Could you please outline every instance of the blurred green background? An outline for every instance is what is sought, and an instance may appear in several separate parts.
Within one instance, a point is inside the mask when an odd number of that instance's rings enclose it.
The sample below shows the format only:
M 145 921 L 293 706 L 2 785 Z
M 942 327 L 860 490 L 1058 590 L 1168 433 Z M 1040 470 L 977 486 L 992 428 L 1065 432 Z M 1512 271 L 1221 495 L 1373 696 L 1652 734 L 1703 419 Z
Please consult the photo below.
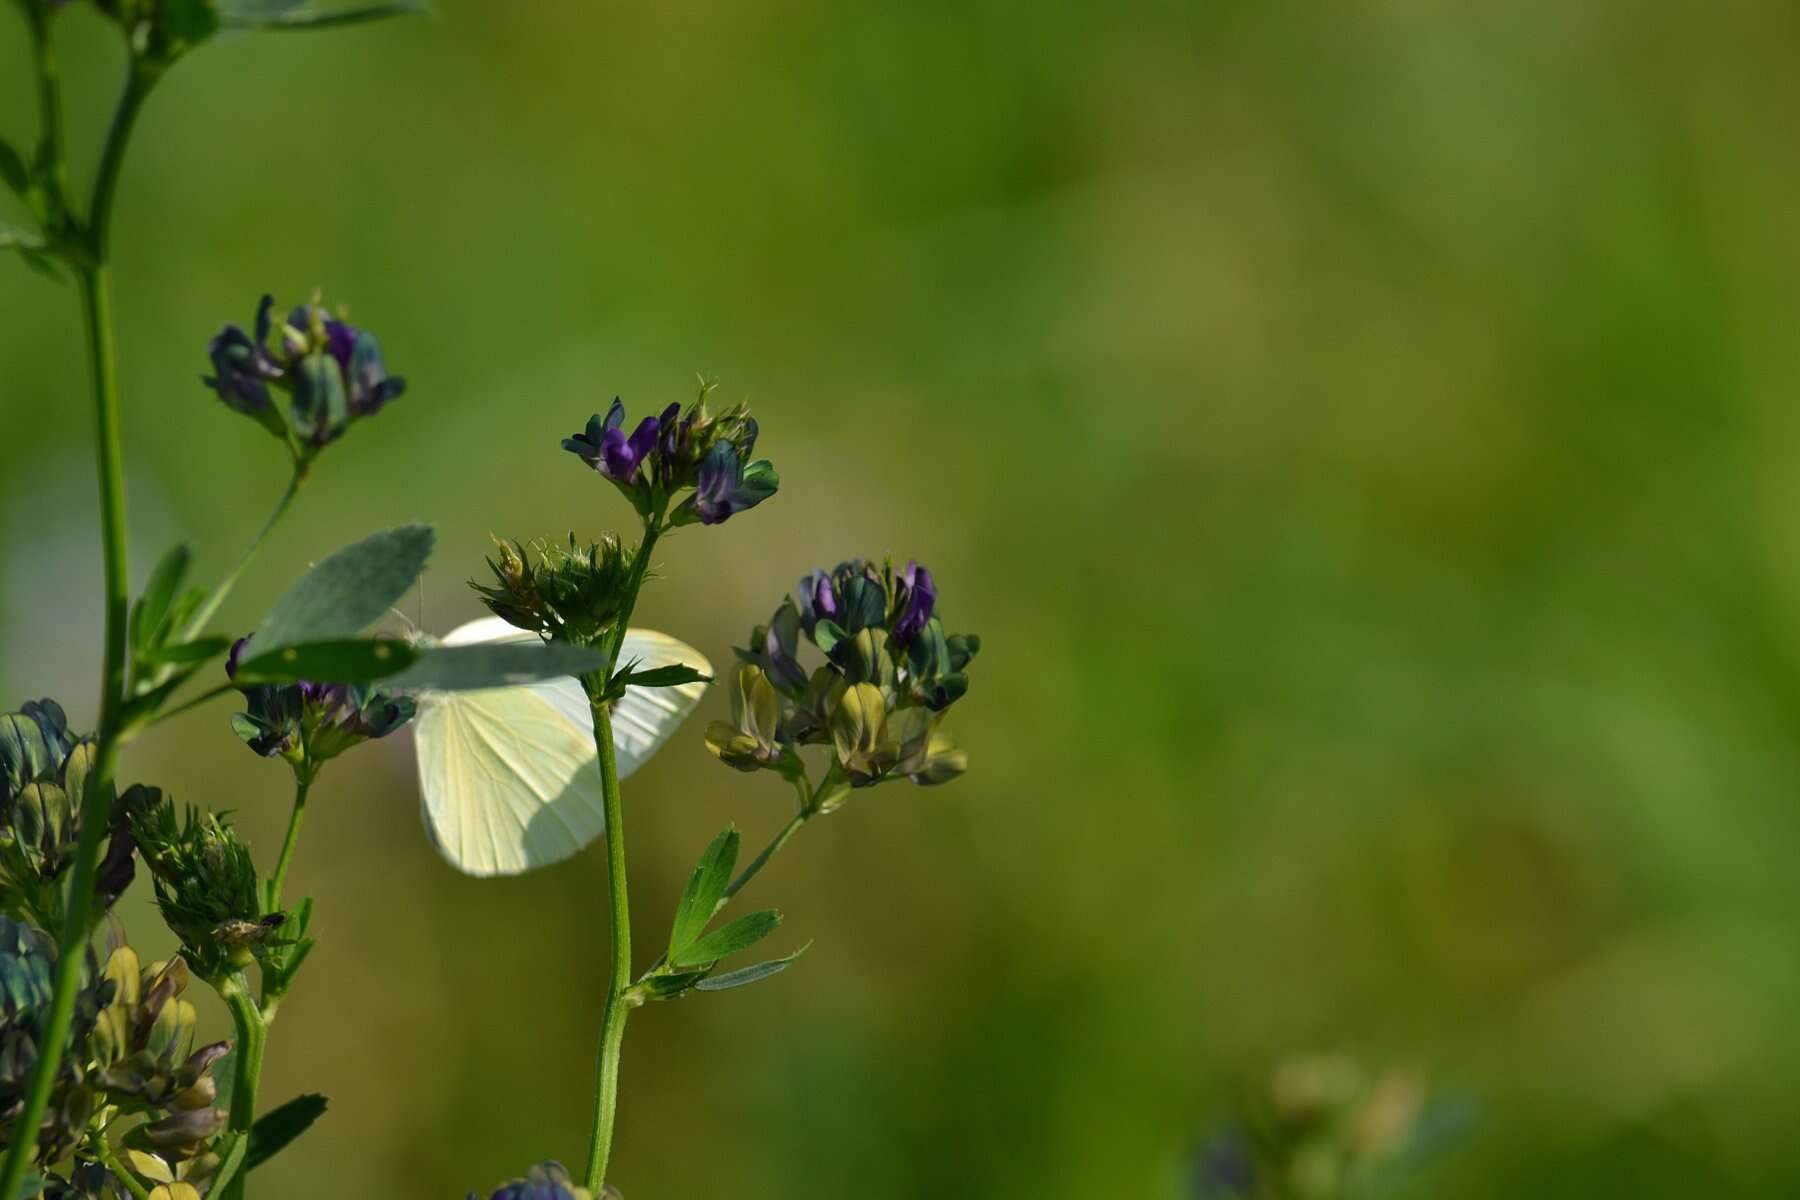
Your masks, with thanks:
M 629 1197 L 1175 1197 L 1182 1160 L 1238 1092 L 1292 1052 L 1345 1049 L 1375 1064 L 1420 1063 L 1483 1105 L 1480 1129 L 1423 1189 L 1438 1197 L 1763 1196 L 1800 1192 L 1800 866 L 1800 383 L 1796 11 L 1786 3 L 1250 4 L 439 3 L 436 17 L 329 35 L 223 39 L 179 67 L 152 101 L 128 166 L 116 234 L 135 572 L 181 537 L 216 576 L 259 523 L 284 482 L 279 448 L 198 386 L 207 337 L 270 290 L 293 302 L 320 285 L 380 335 L 409 395 L 333 449 L 226 616 L 241 629 L 313 558 L 380 525 L 428 517 L 441 532 L 422 607 L 434 631 L 468 618 L 487 535 L 596 534 L 630 515 L 556 443 L 619 393 L 635 413 L 691 397 L 698 371 L 755 405 L 784 490 L 752 515 L 669 540 L 639 615 L 722 660 L 804 570 L 854 554 L 916 556 L 936 571 L 949 624 L 986 639 L 954 723 L 974 766 L 954 787 L 882 789 L 808 830 L 754 888 L 814 950 L 778 982 L 647 1010 L 631 1023 L 615 1178 Z M 292 878 L 319 898 L 320 947 L 274 1033 L 263 1093 L 328 1092 L 333 1110 L 257 1189 L 263 1197 L 458 1196 L 545 1157 L 581 1158 L 606 949 L 601 854 L 510 882 L 459 878 L 420 835 L 409 734 L 328 771 Z M 53 694 L 91 721 L 100 609 L 88 408 L 74 292 L 0 262 L 0 699 Z M 759 840 L 787 815 L 782 786 L 722 769 L 699 744 L 723 696 L 626 789 L 640 935 L 658 934 L 704 840 L 730 820 Z M 271 853 L 288 804 L 284 772 L 238 746 L 221 702 L 132 747 L 123 773 L 223 809 Z M 112 35 L 85 13 L 62 22 L 83 179 L 118 71 Z M 0 19 L 0 123 L 22 141 L 33 120 L 21 29 Z M 146 947 L 162 951 L 138 893 L 125 912 Z

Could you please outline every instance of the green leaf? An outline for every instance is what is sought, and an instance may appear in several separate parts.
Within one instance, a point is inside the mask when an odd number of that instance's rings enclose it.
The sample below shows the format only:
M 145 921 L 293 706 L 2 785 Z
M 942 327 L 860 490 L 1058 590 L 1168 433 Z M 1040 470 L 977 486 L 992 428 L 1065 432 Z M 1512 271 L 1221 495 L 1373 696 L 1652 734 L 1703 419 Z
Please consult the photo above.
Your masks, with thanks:
M 670 957 L 671 964 L 677 966 L 697 966 L 717 961 L 749 947 L 770 934 L 781 923 L 781 915 L 775 910 L 771 909 L 748 914 L 707 935 Z
M 656 688 L 673 687 L 695 682 L 711 682 L 712 678 L 685 664 L 676 664 L 644 671 L 627 670 L 621 673 L 616 682 L 621 685 Z
M 434 544 L 434 531 L 424 524 L 410 524 L 379 532 L 337 551 L 317 564 L 278 600 L 255 634 L 257 651 L 263 652 L 304 643 L 350 639 L 379 618 L 406 593 L 421 572 Z
M 23 156 L 6 139 L 0 139 L 0 180 L 21 199 L 25 198 L 31 186 L 31 173 Z
M 259 655 L 239 665 L 235 681 L 242 683 L 282 683 L 295 681 L 357 683 L 388 678 L 406 669 L 418 658 L 418 651 L 404 640 L 351 639 L 301 644 Z
M 153 647 L 143 655 L 144 661 L 151 664 L 198 665 L 228 651 L 233 641 L 229 636 L 219 635 L 195 639 L 187 642 Z
M 189 568 L 192 556 L 186 545 L 177 545 L 164 554 L 153 570 L 130 617 L 130 638 L 133 645 L 141 651 L 155 646 L 173 600 Z
M 661 972 L 648 976 L 638 985 L 649 998 L 663 1000 L 676 998 L 699 984 L 707 976 L 704 970 L 673 973 Z
M 678 905 L 672 927 L 669 948 L 669 957 L 672 962 L 704 933 L 728 884 L 739 853 L 740 836 L 734 828 L 727 828 L 712 841 L 703 853 Z
M 694 986 L 699 991 L 719 991 L 728 990 L 761 981 L 783 971 L 803 954 L 811 946 L 810 941 L 789 955 L 706 978 Z
M 323 1095 L 307 1094 L 295 1098 L 266 1113 L 254 1122 L 249 1135 L 250 1141 L 243 1169 L 248 1172 L 263 1164 L 305 1132 L 326 1110 L 328 1102 Z
M 379 20 L 396 16 L 420 14 L 430 11 L 429 5 L 421 0 L 393 0 L 387 2 L 321 11 L 306 5 L 283 5 L 279 10 L 260 13 L 239 9 L 226 14 L 228 28 L 270 31 L 296 31 L 317 30 Z
M 220 15 L 213 0 L 162 0 L 162 29 L 175 40 L 187 46 L 197 46 L 211 37 L 220 27 Z
M 415 664 L 389 682 L 394 688 L 445 691 L 471 690 L 525 684 L 558 677 L 573 676 L 605 668 L 605 656 L 600 651 L 561 643 L 534 644 L 527 642 L 426 648 L 418 652 Z

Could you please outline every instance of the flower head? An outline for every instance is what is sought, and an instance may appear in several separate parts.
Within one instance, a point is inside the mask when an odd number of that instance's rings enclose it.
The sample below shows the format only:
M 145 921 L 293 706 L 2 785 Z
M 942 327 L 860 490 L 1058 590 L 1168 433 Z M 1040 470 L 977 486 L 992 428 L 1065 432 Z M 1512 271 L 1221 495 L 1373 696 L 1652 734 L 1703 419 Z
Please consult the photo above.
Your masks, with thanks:
M 752 459 L 758 428 L 745 405 L 736 405 L 714 415 L 705 404 L 707 387 L 685 413 L 674 403 L 655 416 L 645 416 L 626 434 L 626 414 L 622 401 L 616 398 L 604 418 L 596 413 L 582 430 L 561 443 L 620 490 L 646 520 L 666 513 L 671 524 L 717 524 L 762 502 L 778 490 L 779 479 L 770 462 Z
M 251 332 L 230 323 L 208 343 L 214 374 L 202 378 L 232 410 L 247 414 L 292 446 L 297 456 L 307 458 L 343 434 L 353 421 L 373 415 L 404 392 L 405 380 L 388 374 L 376 336 L 330 314 L 317 302 L 294 308 L 277 330 L 272 323 L 273 297 L 264 295 Z M 272 393 L 282 391 L 290 397 L 285 415 L 278 409 Z
M 284 757 L 299 770 L 310 770 L 364 741 L 384 737 L 411 719 L 417 708 L 412 698 L 391 693 L 377 685 L 301 682 L 296 683 L 245 685 L 238 689 L 245 695 L 247 711 L 233 717 L 233 728 L 252 750 L 265 757 Z M 235 679 L 250 636 L 235 641 L 225 661 L 228 677 Z
M 941 727 L 943 714 L 968 689 L 965 669 L 979 649 L 979 638 L 947 635 L 936 613 L 937 587 L 929 570 L 912 561 L 901 571 L 853 559 L 829 571 L 811 571 L 742 650 L 731 722 L 714 722 L 707 732 L 708 747 L 725 763 L 743 770 L 770 769 L 791 774 L 802 770 L 798 751 L 809 744 L 830 747 L 832 777 L 856 788 L 905 777 L 920 785 L 942 783 L 964 772 L 968 760 Z M 842 799 L 821 787 L 821 807 Z M 809 667 L 815 651 L 823 663 Z

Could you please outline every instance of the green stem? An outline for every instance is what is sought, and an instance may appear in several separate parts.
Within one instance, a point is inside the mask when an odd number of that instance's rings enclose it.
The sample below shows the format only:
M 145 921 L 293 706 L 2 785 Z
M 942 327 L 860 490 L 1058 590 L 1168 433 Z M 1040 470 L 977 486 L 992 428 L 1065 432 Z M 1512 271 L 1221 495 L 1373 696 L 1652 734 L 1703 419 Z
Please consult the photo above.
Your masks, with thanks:
M 300 775 L 297 782 L 296 793 L 285 837 L 276 868 L 268 887 L 265 908 L 269 913 L 280 911 L 281 899 L 285 879 L 296 845 L 312 780 L 311 772 Z
M 211 592 L 201 606 L 187 622 L 182 631 L 184 637 L 192 637 L 201 631 L 211 619 L 250 563 L 260 547 L 279 522 L 296 497 L 299 490 L 306 480 L 309 464 L 304 461 L 296 461 L 289 483 L 269 516 L 231 569 Z
M 596 1192 L 604 1186 L 617 1107 L 619 1070 L 625 1024 L 630 1008 L 626 995 L 631 983 L 629 903 L 622 821 L 622 803 L 612 738 L 610 705 L 603 701 L 592 702 L 596 746 L 602 775 L 605 815 L 605 835 L 608 857 L 612 935 L 612 972 L 602 1016 L 601 1036 L 596 1067 L 594 1122 L 585 1186 Z
M 126 528 L 117 380 L 112 337 L 108 272 L 103 267 L 78 271 L 95 390 L 105 592 L 105 635 L 100 719 L 95 761 L 81 806 L 80 828 L 62 930 L 59 937 L 54 993 L 39 1042 L 40 1050 L 12 1136 L 13 1141 L 0 1174 L 0 1197 L 14 1197 L 27 1169 L 61 1061 L 71 1024 L 89 935 L 96 869 L 101 843 L 110 826 L 114 770 L 119 746 L 126 670 L 125 641 L 128 601 Z
M 236 690 L 235 685 L 229 682 L 214 687 L 189 699 L 176 707 L 159 712 L 150 724 L 157 724 L 182 714 L 224 694 Z
M 102 840 L 111 825 L 111 797 L 125 701 L 127 616 L 129 601 L 126 514 L 118 380 L 105 240 L 115 185 L 133 119 L 151 82 L 134 67 L 123 93 L 102 160 L 89 220 L 100 236 L 91 242 L 92 260 L 76 265 L 94 396 L 104 578 L 104 643 L 100 712 L 95 761 L 81 806 L 81 824 L 58 951 L 53 995 L 38 1044 L 40 1048 L 0 1174 L 0 1200 L 14 1198 L 30 1163 L 67 1041 L 90 933 L 96 869 Z M 53 181 L 67 177 L 55 62 L 47 25 L 34 18 L 34 36 L 46 141 L 50 149 Z
M 150 1192 L 137 1178 L 132 1171 L 119 1161 L 103 1132 L 97 1132 L 90 1138 L 90 1145 L 97 1160 L 110 1171 L 113 1176 L 130 1191 L 135 1200 L 150 1200 Z
M 604 1187 L 614 1129 L 618 1095 L 618 1079 L 625 1025 L 632 1004 L 627 994 L 632 985 L 628 889 L 620 787 L 613 738 L 610 704 L 600 698 L 616 666 L 622 643 L 660 531 L 661 513 L 646 521 L 645 532 L 635 554 L 617 626 L 607 643 L 605 672 L 590 692 L 596 750 L 602 779 L 609 880 L 612 941 L 611 976 L 602 1015 L 600 1045 L 597 1053 L 593 1126 L 585 1185 L 596 1194 Z
M 51 13 L 42 7 L 28 4 L 26 10 L 31 30 L 34 65 L 44 143 L 49 152 L 50 188 L 53 205 L 49 232 L 53 238 L 61 234 L 63 218 L 67 216 L 68 173 L 65 130 L 60 93 L 60 70 L 55 53 L 50 25 Z
M 747 884 L 814 814 L 809 808 L 801 808 L 762 851 L 737 876 L 727 887 L 713 909 L 716 914 Z
M 160 70 L 134 58 L 123 90 L 115 108 L 97 172 L 92 200 L 89 208 L 88 249 L 95 263 L 103 265 L 109 261 L 111 228 L 114 200 L 128 142 L 143 104 L 160 76 Z
M 255 1120 L 256 1096 L 266 1041 L 266 1022 L 251 994 L 247 980 L 241 973 L 234 973 L 216 987 L 231 1013 L 237 1035 L 233 1091 L 227 1129 L 246 1139 Z M 223 1200 L 243 1200 L 247 1176 L 241 1173 L 231 1179 L 222 1193 Z

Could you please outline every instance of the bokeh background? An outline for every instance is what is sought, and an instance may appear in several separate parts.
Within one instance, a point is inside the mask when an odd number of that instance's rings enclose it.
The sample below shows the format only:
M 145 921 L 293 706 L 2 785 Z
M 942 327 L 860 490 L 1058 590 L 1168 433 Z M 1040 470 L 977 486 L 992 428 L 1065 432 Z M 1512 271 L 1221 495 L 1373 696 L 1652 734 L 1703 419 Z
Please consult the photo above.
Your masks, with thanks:
M 956 725 L 974 768 L 952 788 L 885 788 L 810 828 L 754 889 L 814 950 L 777 982 L 643 1011 L 631 1024 L 616 1182 L 640 1197 L 1169 1197 L 1201 1134 L 1289 1053 L 1345 1049 L 1375 1064 L 1420 1063 L 1482 1108 L 1475 1134 L 1421 1183 L 1434 1197 L 1763 1196 L 1800 1192 L 1800 855 L 1800 239 L 1800 16 L 1785 3 L 1092 3 L 439 3 L 435 17 L 336 34 L 222 40 L 179 67 L 152 101 L 128 167 L 116 233 L 135 571 L 184 537 L 213 576 L 248 538 L 283 485 L 280 449 L 198 386 L 207 336 L 270 290 L 295 301 L 319 285 L 380 334 L 408 397 L 335 447 L 225 616 L 241 629 L 312 559 L 385 523 L 428 517 L 441 535 L 420 603 L 432 630 L 469 618 L 487 535 L 597 534 L 630 512 L 556 444 L 617 393 L 636 411 L 691 397 L 699 371 L 755 405 L 784 490 L 752 515 L 668 541 L 640 616 L 722 660 L 805 569 L 854 554 L 916 556 L 936 571 L 949 624 L 985 637 Z M 515 881 L 472 882 L 441 864 L 419 831 L 410 734 L 342 759 L 324 778 L 292 878 L 319 898 L 320 946 L 274 1032 L 264 1094 L 326 1091 L 333 1110 L 257 1189 L 263 1197 L 457 1196 L 544 1157 L 581 1158 L 606 947 L 601 854 Z M 54 695 L 91 720 L 99 619 L 89 415 L 73 292 L 0 262 L 0 698 Z M 781 785 L 721 769 L 699 744 L 703 717 L 627 787 L 639 936 L 656 937 L 701 845 L 728 821 L 759 839 L 787 814 Z M 238 746 L 222 702 L 131 748 L 125 774 L 224 810 L 271 853 L 288 804 L 284 772 Z M 110 33 L 81 14 L 63 22 L 76 144 L 94 146 L 118 69 Z M 32 119 L 20 29 L 0 20 L 0 123 L 22 141 Z M 126 916 L 158 948 L 141 895 Z

